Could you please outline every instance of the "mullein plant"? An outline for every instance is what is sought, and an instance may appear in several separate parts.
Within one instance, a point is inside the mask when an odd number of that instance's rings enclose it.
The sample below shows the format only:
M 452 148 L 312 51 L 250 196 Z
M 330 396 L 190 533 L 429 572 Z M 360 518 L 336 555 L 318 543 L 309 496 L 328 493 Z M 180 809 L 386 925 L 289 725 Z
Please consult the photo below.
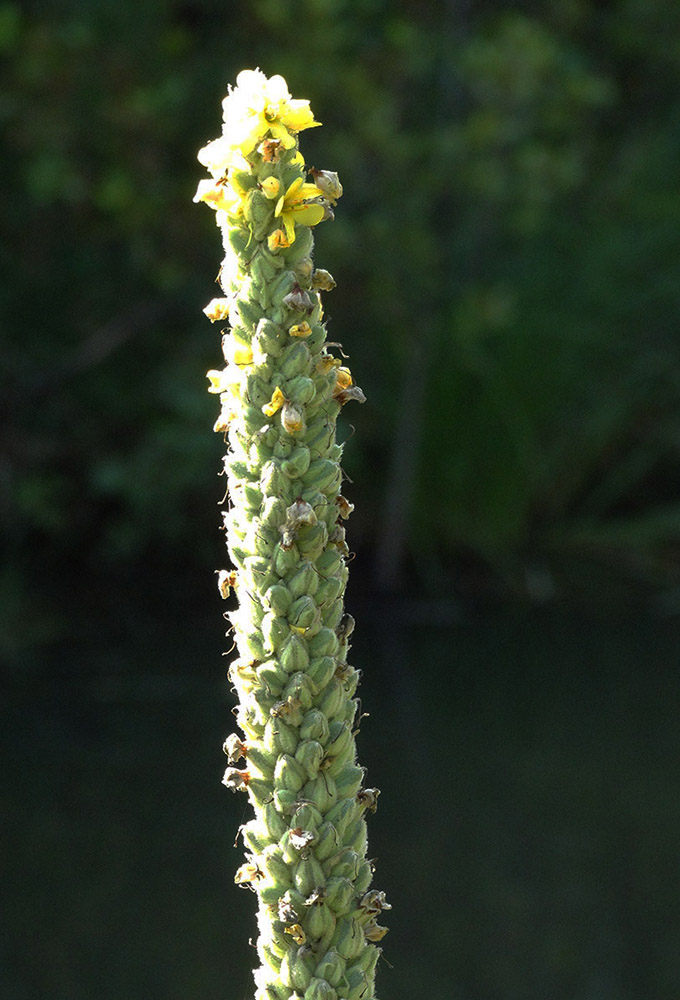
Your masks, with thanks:
M 223 101 L 223 134 L 200 150 L 198 158 L 212 176 L 200 182 L 195 198 L 215 210 L 226 253 L 218 277 L 223 294 L 203 310 L 213 323 L 230 322 L 221 340 L 226 367 L 208 372 L 209 391 L 219 395 L 222 408 L 214 428 L 229 440 L 224 465 L 228 486 L 224 522 L 232 569 L 219 571 L 218 586 L 225 599 L 233 588 L 239 605 L 230 615 L 237 654 L 227 673 L 239 699 L 235 715 L 242 735 L 230 734 L 223 746 L 230 762 L 222 782 L 229 788 L 247 793 L 256 815 L 240 829 L 248 853 L 234 880 L 258 896 L 256 1000 L 373 1000 L 378 943 L 387 931 L 378 921 L 388 906 L 383 892 L 370 888 L 374 866 L 367 856 L 365 813 L 375 811 L 379 790 L 367 787 L 356 757 L 358 671 L 346 662 L 354 619 L 344 611 L 348 551 L 344 523 L 354 507 L 342 494 L 341 445 L 336 442 L 336 420 L 343 404 L 365 399 L 347 367 L 328 350 L 321 295 L 336 286 L 331 274 L 312 265 L 313 227 L 330 218 L 343 189 L 336 173 L 307 166 L 299 150 L 298 133 L 317 125 L 307 100 L 292 99 L 283 77 L 244 70 Z

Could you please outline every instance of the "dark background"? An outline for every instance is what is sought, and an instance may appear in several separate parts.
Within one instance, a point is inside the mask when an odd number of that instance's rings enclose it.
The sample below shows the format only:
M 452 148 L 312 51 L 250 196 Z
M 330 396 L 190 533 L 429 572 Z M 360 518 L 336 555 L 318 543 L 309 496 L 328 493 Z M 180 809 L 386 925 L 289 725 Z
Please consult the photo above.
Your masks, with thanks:
M 339 172 L 345 188 L 335 222 L 318 228 L 315 260 L 339 282 L 326 302 L 331 339 L 340 340 L 369 402 L 343 411 L 353 565 L 347 605 L 358 620 L 353 661 L 364 670 L 361 759 L 383 792 L 370 832 L 381 886 L 394 904 L 378 985 L 381 997 L 488 1000 L 676 1000 L 680 987 L 680 912 L 678 905 L 680 566 L 680 276 L 680 9 L 661 0 L 505 4 L 368 0 L 194 0 L 27 0 L 1 3 L 0 479 L 1 863 L 9 902 L 0 949 L 0 993 L 9 1000 L 240 999 L 249 996 L 253 899 L 230 882 L 241 854 L 231 846 L 245 806 L 220 788 L 222 739 L 232 727 L 223 653 L 228 647 L 212 573 L 225 559 L 219 524 L 221 439 L 211 432 L 217 404 L 206 392 L 205 371 L 220 364 L 219 337 L 200 311 L 215 292 L 221 247 L 211 211 L 190 201 L 202 172 L 195 151 L 220 131 L 220 100 L 242 67 L 284 74 L 294 96 L 309 98 L 324 128 L 302 133 L 306 162 Z

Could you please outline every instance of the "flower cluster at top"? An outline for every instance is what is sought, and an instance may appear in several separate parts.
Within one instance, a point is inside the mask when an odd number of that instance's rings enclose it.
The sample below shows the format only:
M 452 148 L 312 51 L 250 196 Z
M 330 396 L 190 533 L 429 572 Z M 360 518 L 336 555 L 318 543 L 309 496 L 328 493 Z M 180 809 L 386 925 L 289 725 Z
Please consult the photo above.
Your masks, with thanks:
M 296 225 L 313 226 L 333 216 L 332 208 L 343 191 L 336 173 L 307 169 L 297 147 L 297 134 L 302 130 L 320 125 L 315 119 L 308 100 L 293 99 L 283 78 L 277 75 L 268 78 L 259 70 L 245 70 L 238 75 L 236 88 L 231 89 L 223 102 L 223 131 L 220 137 L 210 142 L 199 151 L 198 159 L 209 171 L 211 178 L 200 181 L 194 200 L 204 202 L 216 211 L 216 223 L 222 227 L 250 224 L 255 240 L 265 239 L 271 252 L 291 246 L 296 238 Z M 307 173 L 313 177 L 311 182 L 304 181 Z

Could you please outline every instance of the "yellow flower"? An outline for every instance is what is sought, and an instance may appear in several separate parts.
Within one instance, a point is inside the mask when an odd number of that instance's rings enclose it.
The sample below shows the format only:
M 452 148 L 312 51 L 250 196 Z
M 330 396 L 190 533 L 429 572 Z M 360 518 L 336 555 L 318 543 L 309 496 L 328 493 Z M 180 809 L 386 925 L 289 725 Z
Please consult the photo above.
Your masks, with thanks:
M 242 209 L 242 195 L 232 184 L 218 183 L 204 178 L 199 183 L 193 201 L 197 203 L 203 201 L 214 210 L 225 212 L 231 215 L 238 215 Z
M 278 386 L 274 391 L 270 400 L 270 402 L 262 406 L 262 411 L 265 416 L 271 417 L 279 410 L 286 401 L 287 400 Z
M 291 326 L 288 332 L 290 336 L 300 338 L 306 338 L 310 336 L 312 332 L 312 328 L 307 321 L 303 321 L 302 323 Z
M 222 321 L 228 317 L 230 304 L 230 300 L 226 298 L 213 298 L 203 310 L 204 314 L 213 322 Z
M 275 216 L 281 218 L 289 242 L 293 243 L 295 239 L 295 224 L 314 226 L 323 220 L 325 213 L 325 202 L 319 203 L 319 199 L 323 199 L 323 193 L 313 184 L 305 183 L 302 177 L 298 177 L 293 181 L 284 194 L 279 198 L 275 210 Z
M 241 370 L 238 366 L 231 364 L 221 370 L 210 370 L 206 376 L 209 380 L 211 384 L 208 388 L 208 392 L 218 394 L 229 392 L 238 395 L 238 391 L 243 377 Z
M 337 396 L 341 392 L 353 385 L 353 379 L 350 371 L 348 367 L 339 366 L 336 370 L 336 383 L 333 392 L 333 396 Z
M 284 249 L 290 246 L 290 242 L 286 234 L 283 230 L 277 229 L 267 237 L 267 241 L 268 247 L 271 252 L 274 252 L 279 249 Z
M 251 364 L 253 360 L 253 352 L 250 345 L 243 344 L 238 341 L 232 336 L 227 336 L 223 338 L 223 352 L 226 360 L 231 364 L 242 366 Z

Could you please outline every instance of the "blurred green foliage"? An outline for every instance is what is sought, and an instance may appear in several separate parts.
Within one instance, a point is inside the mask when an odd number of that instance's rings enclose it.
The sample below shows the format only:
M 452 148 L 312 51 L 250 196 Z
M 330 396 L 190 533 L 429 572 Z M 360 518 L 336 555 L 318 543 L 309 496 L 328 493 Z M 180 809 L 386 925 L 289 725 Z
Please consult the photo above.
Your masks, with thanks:
M 3 228 L 0 299 L 3 345 L 0 515 L 10 581 L 44 563 L 138 566 L 149 558 L 214 565 L 219 551 L 211 470 L 219 468 L 220 442 L 211 432 L 215 402 L 205 392 L 204 372 L 219 360 L 219 342 L 200 311 L 211 296 L 221 250 L 211 214 L 190 202 L 201 172 L 194 152 L 220 129 L 220 98 L 241 67 L 283 73 L 295 95 L 307 97 L 326 127 L 304 137 L 307 162 L 339 171 L 346 192 L 335 222 L 317 233 L 317 263 L 334 271 L 339 283 L 328 302 L 331 334 L 344 341 L 369 404 L 349 417 L 359 428 L 345 459 L 355 501 L 354 546 L 373 547 L 383 584 L 393 585 L 405 564 L 426 580 L 471 560 L 523 588 L 533 566 L 558 574 L 585 560 L 613 564 L 626 575 L 668 585 L 680 567 L 680 347 L 676 327 L 680 295 L 680 190 L 676 178 L 680 143 L 680 10 L 659 0 L 569 0 L 558 5 L 354 0 L 254 0 L 246 4 L 212 0 L 26 0 L 0 3 Z

